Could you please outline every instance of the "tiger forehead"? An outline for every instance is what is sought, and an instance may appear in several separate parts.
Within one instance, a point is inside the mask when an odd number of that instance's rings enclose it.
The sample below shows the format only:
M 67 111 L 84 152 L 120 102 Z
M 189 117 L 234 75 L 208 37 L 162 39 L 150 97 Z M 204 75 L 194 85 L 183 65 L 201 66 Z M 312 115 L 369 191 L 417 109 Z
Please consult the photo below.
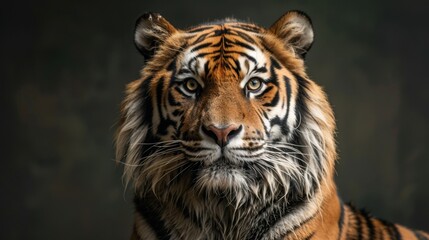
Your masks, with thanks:
M 200 25 L 189 29 L 185 32 L 192 34 L 206 33 L 211 31 L 220 30 L 224 30 L 226 31 L 222 33 L 228 33 L 233 30 L 244 31 L 255 34 L 262 33 L 264 32 L 264 28 L 260 27 L 257 25 L 249 23 L 241 22 L 238 21 L 234 19 L 230 19 L 229 18 L 215 22 Z
M 243 48 L 253 50 L 255 46 L 259 47 L 260 37 L 264 34 L 263 29 L 253 25 L 241 23 L 223 23 L 225 24 L 213 25 L 203 25 L 196 28 L 188 31 L 186 37 L 188 40 L 188 46 L 193 46 L 192 51 L 206 50 L 210 47 L 215 48 L 222 50 L 234 48 Z
M 261 39 L 263 29 L 257 26 L 250 24 L 233 22 L 213 25 L 203 25 L 188 31 L 187 40 L 188 38 L 188 47 L 184 55 L 183 62 L 183 67 L 197 75 L 202 75 L 206 78 L 214 78 L 219 77 L 224 78 L 242 78 L 244 74 L 249 73 L 251 70 L 265 65 L 264 49 L 262 48 Z

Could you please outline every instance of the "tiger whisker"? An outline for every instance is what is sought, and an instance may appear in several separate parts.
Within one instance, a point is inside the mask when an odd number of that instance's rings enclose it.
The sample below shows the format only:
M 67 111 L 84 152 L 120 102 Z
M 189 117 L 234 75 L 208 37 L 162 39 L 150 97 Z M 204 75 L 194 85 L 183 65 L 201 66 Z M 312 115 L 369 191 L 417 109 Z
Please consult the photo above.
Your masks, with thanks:
M 188 166 L 183 169 L 178 173 L 169 181 L 168 185 L 172 183 L 175 179 L 185 171 L 191 167 L 193 165 L 189 164 Z

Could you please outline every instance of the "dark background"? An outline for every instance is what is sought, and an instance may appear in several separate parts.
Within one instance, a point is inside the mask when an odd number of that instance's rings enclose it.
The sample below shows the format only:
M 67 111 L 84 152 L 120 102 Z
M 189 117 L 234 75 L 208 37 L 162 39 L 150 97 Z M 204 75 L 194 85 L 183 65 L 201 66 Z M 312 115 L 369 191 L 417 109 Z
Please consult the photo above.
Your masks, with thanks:
M 311 77 L 325 88 L 336 113 L 338 128 L 337 136 L 340 158 L 337 167 L 337 181 L 342 198 L 370 211 L 375 215 L 429 231 L 429 106 L 429 82 L 427 77 L 429 49 L 428 3 L 415 1 L 369 1 L 251 0 L 241 1 L 223 0 L 201 1 L 90 1 L 24 0 L 2 2 L 0 43 L 1 93 L 1 205 L 0 239 L 127 239 L 131 230 L 133 208 L 130 193 L 124 191 L 121 175 L 122 168 L 114 163 L 113 135 L 125 84 L 137 78 L 143 61 L 132 43 L 134 20 L 145 11 L 157 11 L 178 27 L 184 27 L 219 18 L 233 16 L 245 20 L 249 19 L 267 27 L 287 10 L 298 9 L 305 11 L 312 17 L 317 38 L 307 58 L 308 71 Z

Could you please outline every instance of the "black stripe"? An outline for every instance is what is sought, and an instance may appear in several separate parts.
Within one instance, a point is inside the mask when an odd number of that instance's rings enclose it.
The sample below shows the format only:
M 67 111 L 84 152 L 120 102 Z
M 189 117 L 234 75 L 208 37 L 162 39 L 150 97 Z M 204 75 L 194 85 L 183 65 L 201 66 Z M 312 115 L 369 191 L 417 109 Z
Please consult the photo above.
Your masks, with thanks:
M 203 43 L 193 48 L 192 48 L 191 52 L 194 52 L 199 50 L 203 48 L 211 46 L 213 44 L 210 42 L 206 43 Z
M 280 117 L 276 116 L 276 117 L 270 120 L 270 124 L 272 128 L 273 126 L 278 125 L 280 127 L 282 135 L 285 136 L 287 135 L 289 130 L 285 122 L 285 119 L 280 119 Z M 300 162 L 302 162 L 301 160 Z
M 270 60 L 272 64 L 272 68 L 273 67 L 276 69 L 281 69 L 281 65 L 280 64 L 274 57 L 270 57 Z
M 291 93 L 290 79 L 285 76 L 284 77 L 285 85 L 286 89 L 287 99 L 287 110 L 285 118 L 285 122 L 287 126 L 287 121 L 289 116 L 290 108 L 290 103 L 291 97 L 292 91 Z
M 157 130 L 157 134 L 161 135 L 165 135 L 169 132 L 167 132 L 169 126 L 171 126 L 176 127 L 177 123 L 177 122 L 170 119 L 163 119 L 165 120 L 161 120 Z
M 415 236 L 418 240 L 427 240 L 429 239 L 425 237 L 421 232 L 417 231 L 413 231 L 413 232 Z
M 164 84 L 164 78 L 162 77 L 159 79 L 158 80 L 156 90 L 156 98 L 157 100 L 156 104 L 158 108 L 158 112 L 160 121 L 162 121 L 163 116 L 162 115 L 162 99 Z
M 216 47 L 215 48 L 223 46 L 223 44 L 224 38 L 219 38 L 219 40 L 215 43 L 212 44 L 212 47 Z M 218 52 L 220 51 L 222 50 L 218 50 Z
M 233 67 L 233 68 L 235 72 L 235 74 L 237 77 L 240 76 L 241 69 L 240 62 L 236 59 L 232 59 L 233 63 L 234 61 L 235 67 Z
M 243 40 L 252 44 L 255 44 L 256 42 L 254 38 L 250 35 L 249 36 L 248 32 L 244 32 L 240 30 L 237 30 L 237 29 L 233 31 L 229 34 L 237 36 L 243 39 Z M 233 33 L 235 34 L 232 34 Z
M 209 26 L 207 27 L 199 27 L 189 30 L 188 29 L 188 33 L 195 33 L 199 32 L 213 28 L 213 26 Z
M 209 70 L 209 61 L 206 61 L 204 64 L 204 79 L 207 79 L 208 78 Z
M 371 239 L 375 239 L 375 230 L 374 225 L 372 221 L 372 219 L 368 213 L 364 212 L 363 214 L 365 222 L 366 222 L 366 226 L 368 230 L 368 238 Z
M 241 37 L 243 40 L 248 42 L 254 44 L 256 43 L 254 39 L 248 34 L 244 32 L 239 30 L 236 30 L 234 31 L 229 34 Z M 236 34 L 231 34 L 234 33 Z
M 233 30 L 235 28 L 255 33 L 259 33 L 260 32 L 260 28 L 257 27 L 252 25 L 240 24 L 239 24 L 232 26 Z
M 223 25 L 221 28 L 222 29 L 218 29 L 214 31 L 214 36 L 219 36 L 223 35 L 228 34 L 230 30 L 229 29 L 224 27 Z
M 192 65 L 197 59 L 197 57 L 195 57 L 190 60 L 189 61 L 187 64 L 188 69 L 195 74 L 195 72 L 193 70 L 193 66 Z
M 250 45 L 240 41 L 234 41 L 233 43 L 242 47 L 253 51 L 255 50 L 254 47 L 250 46 Z
M 299 223 L 301 224 L 296 226 L 291 230 L 287 231 L 281 238 L 282 239 L 286 239 L 286 236 L 290 234 L 295 235 L 295 233 L 294 233 L 298 228 L 303 226 L 305 224 L 312 220 L 317 214 L 317 213 L 313 215 L 301 223 Z M 310 239 L 314 236 L 315 232 L 314 232 L 308 236 L 304 239 Z
M 261 239 L 272 227 L 284 217 L 298 209 L 304 205 L 308 201 L 301 199 L 296 199 L 293 201 L 282 201 L 275 206 L 271 205 L 267 205 L 264 209 L 262 209 L 258 215 L 264 215 L 268 217 L 262 218 L 255 222 L 249 232 L 250 233 L 247 238 L 247 240 Z M 312 219 L 314 215 L 302 223 L 286 233 L 285 236 L 291 232 L 295 231 L 296 229 Z
M 192 65 L 189 63 L 192 63 L 198 59 L 199 58 L 206 57 L 204 56 L 210 55 L 214 56 L 219 54 L 220 52 L 220 50 L 216 50 L 218 51 L 214 51 L 206 52 L 198 53 L 194 58 L 189 61 L 188 66 Z
M 159 240 L 166 240 L 170 239 L 170 235 L 167 230 L 164 223 L 161 218 L 159 213 L 155 210 L 160 208 L 158 207 L 153 206 L 150 204 L 145 202 L 141 199 L 135 198 L 136 211 L 144 218 L 151 228 L 155 233 L 155 234 Z
M 242 141 L 243 140 L 247 140 L 248 141 L 252 140 L 255 141 L 260 141 L 265 139 L 263 138 L 253 138 L 243 137 Z M 257 134 L 260 135 L 261 135 L 260 131 L 258 130 L 256 130 Z
M 261 152 L 263 153 L 259 153 L 254 155 L 248 156 L 250 155 L 244 155 L 236 154 L 235 156 L 242 158 L 256 158 L 260 157 L 266 153 Z
M 231 150 L 235 150 L 248 151 L 256 151 L 261 149 L 264 148 L 264 145 L 259 145 L 261 146 L 253 147 L 235 147 L 231 148 Z
M 265 112 L 262 110 L 258 109 L 257 112 L 258 118 L 259 116 L 259 121 L 263 123 L 264 121 L 264 116 L 266 116 Z M 270 133 L 266 125 L 264 124 L 263 125 L 264 127 L 264 131 L 269 139 L 270 136 Z
M 357 209 L 353 208 L 354 215 L 356 222 L 356 228 L 357 236 L 357 240 L 362 240 L 362 226 L 361 217 Z
M 314 236 L 315 232 L 312 232 L 310 235 L 303 239 L 305 240 L 309 240 Z
M 270 73 L 270 77 L 264 80 L 265 83 L 271 83 L 278 87 L 278 77 L 276 73 L 274 72 L 273 68 L 271 68 Z
M 166 103 L 162 101 L 163 91 L 165 80 L 162 76 L 158 81 L 157 83 L 156 90 L 156 95 L 157 103 L 156 105 L 158 109 L 159 119 L 159 124 L 157 127 L 157 134 L 161 135 L 165 135 L 167 134 L 167 130 L 169 126 L 176 126 L 177 122 L 174 121 L 168 118 L 167 114 L 167 118 L 164 118 L 162 114 L 162 109 L 164 108 L 166 112 L 167 110 L 165 105 Z
M 263 67 L 257 68 L 257 66 L 255 66 L 254 70 L 251 72 L 260 73 L 266 73 L 268 71 L 266 67 L 265 66 Z
M 309 113 L 308 108 L 306 101 L 309 99 L 307 91 L 307 81 L 296 73 L 292 72 L 294 77 L 298 83 L 298 87 L 296 97 L 295 112 L 298 117 L 297 122 L 304 122 L 306 117 L 311 117 Z M 302 124 L 297 127 L 299 127 L 298 131 L 293 131 L 291 143 L 299 146 L 305 145 L 301 141 L 300 132 L 300 128 L 304 125 Z M 306 169 L 308 163 L 304 161 L 297 161 L 303 169 Z M 301 153 L 308 151 L 302 147 L 298 147 Z M 308 159 L 303 154 L 299 156 L 301 159 Z M 321 162 L 317 160 L 318 168 Z M 314 151 L 317 153 L 320 151 L 316 150 Z
M 280 92 L 276 91 L 275 96 L 270 100 L 272 101 L 263 104 L 263 106 L 268 107 L 272 107 L 277 105 L 279 101 L 279 93 Z M 272 86 L 268 86 L 264 91 L 256 96 L 256 98 L 261 98 L 266 94 L 271 91 L 274 87 Z
M 174 57 L 171 61 L 167 67 L 167 71 L 168 71 L 172 72 L 172 76 L 174 76 L 176 72 L 177 68 L 176 63 L 176 59 L 178 58 Z M 184 48 L 183 46 L 182 49 Z
M 177 117 L 183 114 L 185 112 L 182 110 L 177 109 L 175 110 L 174 110 L 172 114 L 173 114 L 173 116 Z
M 180 69 L 177 73 L 178 75 L 185 74 L 190 74 L 193 72 L 191 70 L 183 68 L 184 69 Z
M 384 226 L 387 231 L 390 238 L 391 239 L 397 240 L 401 240 L 402 238 L 396 226 L 396 225 L 393 224 L 384 220 L 380 220 L 380 221 Z
M 341 201 L 340 206 L 340 217 L 338 223 L 339 232 L 338 236 L 338 240 L 342 239 L 341 238 L 344 224 L 344 220 L 345 212 L 343 203 Z
M 255 64 L 257 64 L 257 63 L 256 59 L 249 55 L 244 52 L 236 51 L 226 51 L 223 53 L 228 54 L 235 54 L 233 53 L 245 56 L 247 59 L 251 61 Z
M 379 233 L 378 236 L 379 234 L 379 239 L 383 240 L 384 238 L 384 229 L 378 229 L 377 233 L 378 232 Z M 378 218 L 377 221 L 379 221 Z
M 199 43 L 206 39 L 206 37 L 207 37 L 209 33 L 205 33 L 205 34 L 200 35 L 195 41 L 190 44 L 190 45 L 194 45 Z
M 181 106 L 181 104 L 175 100 L 173 94 L 170 92 L 168 92 L 168 102 L 170 106 Z

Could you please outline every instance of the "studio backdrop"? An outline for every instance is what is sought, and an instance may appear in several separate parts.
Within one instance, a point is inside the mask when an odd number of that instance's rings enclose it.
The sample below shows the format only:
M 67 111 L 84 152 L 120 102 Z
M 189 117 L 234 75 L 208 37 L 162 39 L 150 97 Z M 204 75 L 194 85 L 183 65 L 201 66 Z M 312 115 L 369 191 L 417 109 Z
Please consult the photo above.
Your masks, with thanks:
M 144 60 L 133 45 L 133 31 L 135 20 L 143 13 L 149 11 L 159 12 L 177 27 L 182 28 L 225 17 L 233 17 L 254 22 L 267 27 L 288 10 L 297 9 L 304 11 L 312 18 L 315 34 L 315 43 L 306 58 L 306 63 L 310 77 L 325 88 L 333 107 L 338 125 L 336 137 L 340 154 L 336 169 L 336 179 L 342 200 L 364 208 L 377 216 L 429 231 L 429 82 L 428 75 L 429 37 L 427 14 L 429 7 L 424 1 L 369 1 L 248 0 L 182 1 L 109 1 L 70 1 L 24 1 L 3 2 L 1 9 L 1 79 L 0 84 L 2 133 L 1 138 L 1 216 L 0 239 L 15 239 L 127 239 L 131 231 L 133 210 L 132 189 L 126 190 L 121 178 L 122 166 L 115 164 L 113 139 L 126 84 L 138 78 Z

